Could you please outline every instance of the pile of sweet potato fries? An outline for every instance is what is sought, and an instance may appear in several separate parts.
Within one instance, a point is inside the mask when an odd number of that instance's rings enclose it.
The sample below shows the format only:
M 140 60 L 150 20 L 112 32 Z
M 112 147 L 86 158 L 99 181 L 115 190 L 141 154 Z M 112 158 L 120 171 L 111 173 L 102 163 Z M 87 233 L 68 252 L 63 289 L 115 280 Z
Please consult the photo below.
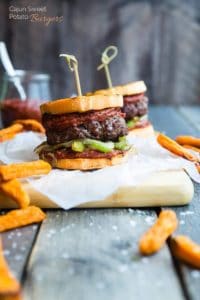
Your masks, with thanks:
M 19 179 L 36 175 L 41 175 L 49 173 L 52 167 L 47 162 L 40 160 L 36 161 L 21 163 L 6 165 L 0 165 L 0 192 L 3 197 L 1 201 L 8 201 L 9 198 L 14 201 L 18 208 L 0 216 L 0 233 L 13 229 L 35 223 L 42 222 L 46 217 L 45 213 L 39 208 L 34 206 L 30 206 L 30 198 Z M 22 299 L 21 292 L 21 288 L 19 282 L 15 279 L 10 270 L 3 255 L 3 247 L 0 235 L 0 300 L 18 300 Z M 5 141 L 12 138 L 19 133 L 30 130 L 42 133 L 44 133 L 44 129 L 41 124 L 34 120 L 17 120 L 14 124 L 7 128 L 0 130 L 0 141 Z
M 200 138 L 198 138 L 191 136 L 177 136 L 175 141 L 163 134 L 159 133 L 157 137 L 157 140 L 160 145 L 168 150 L 173 153 L 177 155 L 187 159 L 193 162 L 194 162 L 196 167 L 200 174 Z
M 176 230 L 178 222 L 177 222 L 175 213 L 172 211 L 165 211 L 161 213 L 157 221 L 141 239 L 139 245 L 140 252 L 145 255 L 152 254 L 159 250 L 163 246 L 165 241 L 170 237 L 172 233 Z M 160 145 L 171 152 L 177 155 L 187 159 L 195 163 L 195 166 L 200 174 L 200 138 L 195 137 L 191 136 L 177 136 L 176 141 L 160 133 L 157 137 L 157 140 Z M 170 247 L 174 256 L 178 259 L 195 268 L 200 269 L 200 246 L 194 242 L 188 237 L 183 235 L 172 237 L 170 239 Z
M 42 222 L 46 217 L 45 213 L 39 208 L 34 206 L 30 206 L 30 199 L 28 194 L 24 188 L 18 178 L 24 178 L 29 176 L 46 174 L 50 172 L 51 166 L 47 162 L 40 160 L 37 161 L 6 165 L 0 165 L 0 192 L 3 196 L 1 201 L 7 201 L 6 199 L 8 198 L 12 200 L 17 204 L 18 208 L 0 216 L 0 233 L 6 231 L 34 223 Z M 1 237 L 0 238 L 0 299 L 8 300 L 9 299 L 21 299 L 20 285 L 12 275 L 5 260 L 3 256 Z

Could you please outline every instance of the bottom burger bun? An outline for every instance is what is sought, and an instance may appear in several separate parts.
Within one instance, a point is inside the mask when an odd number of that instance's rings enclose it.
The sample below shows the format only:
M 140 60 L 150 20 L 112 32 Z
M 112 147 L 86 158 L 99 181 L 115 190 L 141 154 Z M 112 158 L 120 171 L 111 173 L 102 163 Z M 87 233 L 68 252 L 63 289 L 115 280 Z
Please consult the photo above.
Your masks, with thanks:
M 126 151 L 125 155 L 120 154 L 111 158 L 90 158 L 62 159 L 58 159 L 55 161 L 53 161 L 53 163 L 49 161 L 50 164 L 55 168 L 70 170 L 87 170 L 100 169 L 108 166 L 112 166 L 123 163 L 124 162 L 128 159 L 129 151 Z M 131 150 L 132 153 L 134 151 L 132 150 Z M 47 159 L 44 160 L 48 161 Z
M 139 128 L 135 128 L 134 130 L 134 128 L 129 130 L 128 136 L 133 136 L 148 137 L 153 136 L 155 134 L 154 129 L 152 125 L 152 124 L 149 123 L 147 126 Z

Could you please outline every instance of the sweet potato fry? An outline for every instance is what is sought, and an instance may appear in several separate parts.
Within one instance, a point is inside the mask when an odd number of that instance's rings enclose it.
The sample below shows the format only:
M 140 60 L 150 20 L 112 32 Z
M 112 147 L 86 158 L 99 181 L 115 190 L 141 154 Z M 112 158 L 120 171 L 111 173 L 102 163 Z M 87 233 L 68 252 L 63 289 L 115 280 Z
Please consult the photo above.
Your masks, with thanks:
M 42 221 L 46 218 L 46 214 L 39 208 L 34 206 L 30 206 L 28 207 L 23 209 L 19 209 L 13 210 L 4 215 L 0 216 L 0 232 L 2 232 L 10 230 L 16 228 L 21 227 L 35 223 L 38 223 Z
M 200 269 L 200 245 L 199 245 L 194 242 L 189 238 L 188 237 L 183 235 L 179 235 L 171 239 L 170 246 L 171 246 L 172 254 L 178 259 L 192 266 L 192 267 Z
M 190 145 L 183 145 L 184 148 L 195 151 L 199 153 L 200 153 L 200 148 L 195 147 Z
M 178 223 L 178 221 L 175 213 L 171 210 L 166 210 L 161 212 L 156 222 L 141 238 L 139 242 L 139 249 L 142 255 L 150 255 L 156 252 L 161 249 L 168 237 L 176 230 Z
M 19 293 L 15 295 L 0 295 L 0 300 L 23 300 L 21 293 Z
M 18 133 L 23 131 L 23 126 L 20 124 L 14 124 L 6 128 L 0 130 L 0 136 L 3 136 L 4 134 L 13 133 Z
M 20 292 L 20 285 L 16 279 L 14 277 L 10 271 L 6 261 L 3 254 L 2 242 L 0 238 L 0 295 L 5 296 L 5 297 L 8 296 L 8 297 L 12 295 L 14 296 Z M 2 299 L 6 299 L 8 298 L 4 298 Z
M 23 300 L 21 293 L 19 293 L 15 295 L 0 295 L 0 300 Z
M 16 178 L 22 178 L 31 176 L 36 175 L 41 175 L 46 174 L 50 172 L 51 168 L 50 164 L 42 160 L 38 160 L 36 161 L 21 163 L 6 165 L 0 165 L 0 181 L 5 181 L 10 180 Z
M 192 154 L 186 149 L 180 145 L 175 141 L 168 137 L 160 133 L 157 137 L 157 140 L 160 145 L 168 150 L 173 153 L 180 156 L 185 158 L 191 161 L 197 162 L 200 161 L 196 156 Z
M 15 138 L 13 137 L 17 134 L 15 133 L 7 133 L 1 136 L 0 137 L 0 142 L 3 142 L 10 139 Z
M 13 138 L 15 135 L 15 134 L 19 133 L 23 131 L 23 126 L 20 124 L 14 124 L 4 129 L 0 130 L 0 142 L 2 142 L 9 139 Z
M 12 180 L 0 183 L 0 190 L 3 194 L 7 196 L 13 200 L 18 204 L 20 208 L 24 208 L 28 206 L 30 204 L 30 200 L 29 196 L 24 189 L 21 184 L 17 179 L 14 179 Z
M 196 164 L 196 167 L 199 173 L 200 173 L 200 164 Z
M 184 144 L 194 146 L 200 148 L 200 138 L 195 137 L 191 136 L 177 136 L 176 139 L 177 143 L 181 144 L 182 145 L 186 145 Z
M 30 131 L 29 130 L 42 133 L 45 133 L 45 130 L 41 123 L 40 124 L 37 120 L 31 119 L 22 119 L 14 121 L 14 124 L 19 124 L 23 126 L 24 130 Z

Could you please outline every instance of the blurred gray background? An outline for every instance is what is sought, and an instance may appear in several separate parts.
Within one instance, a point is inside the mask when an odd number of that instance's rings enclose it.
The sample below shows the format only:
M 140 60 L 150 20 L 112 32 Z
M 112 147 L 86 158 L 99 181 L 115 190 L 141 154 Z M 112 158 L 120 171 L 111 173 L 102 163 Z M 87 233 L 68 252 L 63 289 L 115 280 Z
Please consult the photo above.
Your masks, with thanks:
M 142 80 L 146 82 L 151 103 L 176 104 L 200 104 L 200 0 L 135 1 L 123 0 L 37 0 L 33 1 L 13 0 L 0 0 L 0 39 L 5 41 L 16 68 L 21 69 L 42 71 L 50 73 L 52 79 L 53 97 L 58 98 L 69 96 L 75 92 L 73 78 L 64 60 L 58 57 L 59 53 L 71 53 L 78 57 L 81 82 L 83 92 L 107 87 L 103 71 L 96 72 L 96 68 L 100 62 L 101 52 L 106 46 L 112 44 L 117 46 L 119 50 L 118 56 L 111 64 L 111 73 L 114 86 L 135 80 Z M 45 26 L 43 22 L 32 22 L 25 20 L 9 20 L 10 6 L 20 8 L 29 5 L 36 7 L 46 6 L 46 16 L 63 16 L 63 21 L 59 23 L 53 23 Z M 40 16 L 45 15 L 41 12 Z

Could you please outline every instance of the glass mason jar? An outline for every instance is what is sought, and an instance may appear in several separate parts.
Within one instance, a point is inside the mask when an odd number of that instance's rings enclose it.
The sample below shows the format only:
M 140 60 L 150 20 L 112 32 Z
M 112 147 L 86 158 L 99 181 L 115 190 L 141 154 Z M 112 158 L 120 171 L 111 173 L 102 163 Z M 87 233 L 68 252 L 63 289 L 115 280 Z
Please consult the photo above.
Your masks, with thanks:
M 19 119 L 35 119 L 41 122 L 40 104 L 47 101 L 51 100 L 50 83 L 50 76 L 47 74 L 31 71 L 17 70 L 15 76 L 10 76 L 6 74 L 3 77 L 3 81 L 1 86 L 0 95 L 0 106 L 2 123 L 4 127 L 9 126 L 14 120 Z

